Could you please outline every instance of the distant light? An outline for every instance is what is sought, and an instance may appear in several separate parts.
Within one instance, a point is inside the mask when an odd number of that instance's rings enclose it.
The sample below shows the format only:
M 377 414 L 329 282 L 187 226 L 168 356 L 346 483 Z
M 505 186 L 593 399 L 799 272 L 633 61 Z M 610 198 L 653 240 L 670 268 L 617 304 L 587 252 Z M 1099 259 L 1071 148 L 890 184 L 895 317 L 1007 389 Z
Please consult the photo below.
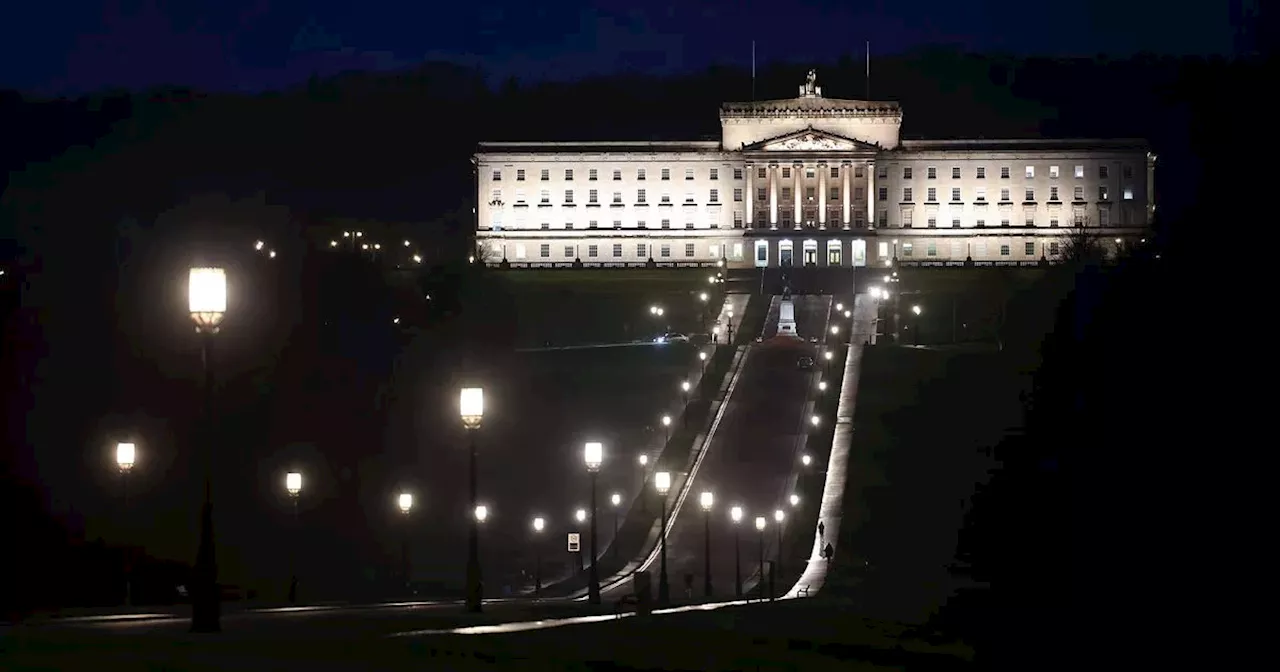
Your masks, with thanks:
M 794 493 L 790 495 L 789 499 L 791 506 L 795 507 L 799 505 L 800 499 L 799 495 Z
M 347 231 L 343 231 L 343 236 L 344 238 L 348 238 L 351 236 L 351 232 Z
M 809 466 L 812 461 L 812 457 L 807 454 L 803 454 L 801 459 L 803 466 Z
M 688 381 L 682 381 L 681 385 L 681 389 L 686 392 L 690 391 L 691 385 Z
M 136 447 L 134 443 L 130 442 L 122 442 L 117 444 L 116 456 L 117 465 L 121 471 L 128 471 L 133 467 L 136 457 Z
M 338 243 L 339 242 L 335 240 L 331 240 L 330 243 L 330 247 L 337 247 Z
M 398 504 L 401 511 L 407 514 L 412 509 L 413 503 L 413 495 L 408 492 L 399 494 Z
M 363 232 L 361 231 L 356 231 L 355 233 L 356 237 L 361 237 L 363 236 Z
M 713 507 L 714 499 L 714 494 L 710 491 L 703 491 L 700 495 L 700 506 L 705 511 L 709 511 Z
M 701 301 L 706 302 L 709 298 L 707 293 L 705 292 L 701 292 L 703 293 L 700 293 L 699 297 Z
M 302 488 L 302 475 L 297 472 L 289 472 L 286 476 L 286 489 L 289 494 L 296 496 Z
M 261 251 L 264 247 L 265 245 L 264 241 L 260 240 L 259 240 L 255 242 L 255 250 Z
M 489 512 L 486 505 L 477 505 L 474 512 L 475 518 L 477 521 L 482 523 L 486 521 Z
M 405 239 L 403 242 L 404 247 L 410 247 L 411 244 L 409 240 Z
M 412 258 L 415 263 L 421 263 L 423 258 L 419 255 L 415 254 Z
M 362 244 L 362 250 L 367 250 L 369 249 L 369 245 L 367 244 Z
M 393 317 L 393 324 L 398 324 L 400 323 L 400 319 L 399 317 L 395 317 L 394 319 Z
M 852 313 L 851 312 L 850 310 L 846 310 L 843 315 L 847 318 L 851 318 Z
M 820 419 L 818 415 L 815 414 L 811 416 L 811 424 L 817 427 L 820 423 Z
M 917 305 L 913 305 L 911 311 L 916 315 L 920 315 L 922 311 L 922 310 L 921 306 Z
M 275 258 L 277 253 L 273 250 L 272 249 L 269 253 L 269 258 Z
M 826 381 L 820 381 L 818 386 L 820 391 L 826 391 L 826 390 L 828 386 Z
M 545 527 L 545 519 L 540 516 L 533 519 L 533 528 L 535 532 L 542 532 Z
M 474 263 L 474 255 L 469 255 L 468 258 L 468 263 Z
M 767 522 L 766 518 L 762 516 L 755 517 L 755 526 L 757 530 L 762 531 L 766 528 Z
M 379 250 L 381 249 L 381 245 L 379 243 L 375 243 L 373 246 L 375 250 Z
M 610 501 L 611 500 L 612 505 L 616 507 L 620 505 L 622 500 L 621 494 L 616 492 L 611 495 Z
M 641 467 L 647 466 L 649 459 L 647 454 L 640 454 L 638 457 L 638 462 Z
M 587 517 L 587 513 L 585 509 L 580 508 L 575 511 L 575 519 L 579 522 L 584 522 Z
M 776 522 L 781 523 L 785 518 L 785 513 L 782 509 L 777 509 L 774 513 L 774 518 Z
M 837 303 L 836 306 L 836 310 L 838 311 L 842 311 L 843 309 L 843 304 L 841 303 Z

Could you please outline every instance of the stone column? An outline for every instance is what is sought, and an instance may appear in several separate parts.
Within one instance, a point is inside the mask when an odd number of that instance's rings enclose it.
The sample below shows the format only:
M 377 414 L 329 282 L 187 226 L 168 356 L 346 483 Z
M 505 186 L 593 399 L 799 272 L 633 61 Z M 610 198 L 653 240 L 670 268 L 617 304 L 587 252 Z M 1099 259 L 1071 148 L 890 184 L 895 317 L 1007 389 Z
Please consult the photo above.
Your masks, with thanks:
M 867 189 L 866 193 L 867 197 L 867 225 L 869 229 L 874 229 L 876 224 L 875 217 L 876 197 L 875 176 L 875 162 L 872 160 L 867 163 L 866 169 L 867 171 Z
M 799 228 L 795 226 L 801 221 L 802 205 L 801 187 L 802 185 L 802 174 L 804 166 L 802 162 L 793 162 L 792 168 L 793 176 L 793 227 Z
M 845 229 L 849 229 L 851 224 L 851 192 L 850 194 L 851 180 L 850 176 L 851 168 L 851 163 L 847 161 L 841 162 L 842 184 L 842 220 Z
M 819 162 L 816 167 L 819 172 L 819 187 L 818 191 L 819 211 L 819 218 L 820 228 L 825 229 L 827 214 L 827 190 L 828 164 L 825 162 Z
M 772 229 L 777 229 L 778 221 L 778 179 L 779 167 L 776 162 L 771 162 L 768 167 L 769 179 L 770 224 Z
M 754 227 L 754 176 L 755 168 L 753 163 L 747 162 L 745 165 L 746 176 L 745 187 L 745 227 L 749 229 Z

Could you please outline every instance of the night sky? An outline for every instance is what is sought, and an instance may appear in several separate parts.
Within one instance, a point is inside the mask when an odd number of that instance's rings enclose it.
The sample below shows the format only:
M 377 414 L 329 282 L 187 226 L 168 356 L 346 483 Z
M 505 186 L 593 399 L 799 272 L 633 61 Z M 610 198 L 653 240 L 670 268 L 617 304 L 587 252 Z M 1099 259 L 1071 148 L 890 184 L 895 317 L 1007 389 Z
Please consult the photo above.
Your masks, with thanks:
M 344 70 L 402 68 L 424 60 L 444 60 L 481 66 L 492 78 L 564 79 L 629 70 L 657 74 L 698 70 L 716 62 L 749 66 L 754 38 L 758 61 L 829 61 L 846 52 L 861 53 L 869 39 L 873 55 L 898 53 L 928 44 L 950 44 L 976 51 L 1003 51 L 1021 55 L 1088 56 L 1103 53 L 1119 57 L 1143 51 L 1179 55 L 1230 54 L 1232 39 L 1227 1 L 1183 3 L 1173 12 L 1163 0 L 1087 0 L 1070 3 L 1042 3 L 1012 0 L 959 3 L 948 0 L 847 1 L 829 0 L 689 0 L 679 1 L 593 0 L 460 2 L 249 0 L 59 0 L 21 3 L 0 12 L 0 86 L 43 95 L 77 95 L 110 87 L 136 88 L 173 83 L 218 91 L 257 91 L 296 84 L 313 73 L 326 74 Z

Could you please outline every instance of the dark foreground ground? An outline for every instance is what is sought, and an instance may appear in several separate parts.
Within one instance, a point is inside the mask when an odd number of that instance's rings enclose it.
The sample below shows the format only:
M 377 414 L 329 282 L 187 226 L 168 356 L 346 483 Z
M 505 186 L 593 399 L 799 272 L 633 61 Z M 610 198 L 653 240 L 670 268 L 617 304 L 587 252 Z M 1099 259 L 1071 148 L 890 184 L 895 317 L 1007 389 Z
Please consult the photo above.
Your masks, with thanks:
M 629 618 L 531 631 L 490 634 L 419 634 L 415 630 L 453 627 L 468 619 L 456 613 L 424 613 L 418 618 L 371 613 L 294 620 L 293 627 L 237 627 L 233 619 L 225 623 L 226 632 L 215 636 L 186 634 L 184 627 L 115 628 L 27 627 L 4 631 L 0 665 L 4 669 L 214 670 L 515 669 L 645 669 L 680 670 L 763 669 L 971 669 L 973 650 L 959 642 L 929 641 L 912 633 L 906 626 L 862 619 L 850 614 L 844 605 L 807 601 Z M 584 609 L 560 606 L 525 612 L 529 618 L 554 618 Z M 513 616 L 517 612 L 492 609 L 483 622 Z

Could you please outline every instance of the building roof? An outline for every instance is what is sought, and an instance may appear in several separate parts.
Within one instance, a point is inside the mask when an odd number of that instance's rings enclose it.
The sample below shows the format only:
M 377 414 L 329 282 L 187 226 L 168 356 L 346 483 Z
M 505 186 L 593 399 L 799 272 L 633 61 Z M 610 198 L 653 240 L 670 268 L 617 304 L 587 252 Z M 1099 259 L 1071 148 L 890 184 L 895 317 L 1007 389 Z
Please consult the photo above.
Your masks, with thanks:
M 746 117 L 801 113 L 805 114 L 877 116 L 889 115 L 896 116 L 902 114 L 897 102 L 827 98 L 819 96 L 803 96 L 795 98 L 767 100 L 747 102 L 726 102 L 721 105 L 721 117 Z
M 721 150 L 720 141 L 570 141 L 566 142 L 480 142 L 478 153 L 599 153 L 622 152 L 630 153 L 645 152 L 659 153 L 664 152 L 717 152 Z
M 990 139 L 902 140 L 897 151 L 902 152 L 947 151 L 1023 151 L 1064 150 L 1097 151 L 1102 150 L 1125 151 L 1147 151 L 1149 146 L 1146 141 L 1139 139 L 1069 139 L 1036 138 L 1032 139 Z

